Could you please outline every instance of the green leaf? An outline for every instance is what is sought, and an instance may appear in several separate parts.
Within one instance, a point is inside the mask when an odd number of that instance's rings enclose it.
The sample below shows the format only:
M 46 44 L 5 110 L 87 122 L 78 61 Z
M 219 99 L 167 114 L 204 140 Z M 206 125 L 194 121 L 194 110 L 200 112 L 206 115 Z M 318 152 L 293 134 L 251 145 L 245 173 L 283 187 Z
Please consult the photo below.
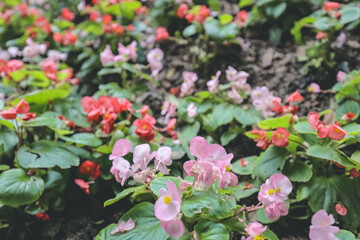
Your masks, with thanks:
M 360 19 L 360 10 L 358 7 L 354 6 L 347 6 L 349 7 L 345 7 L 339 11 L 341 13 L 341 17 L 339 21 L 340 21 L 341 24 L 345 24 L 356 21 Z
M 139 186 L 127 188 L 121 192 L 117 194 L 115 198 L 110 199 L 104 202 L 104 207 L 111 205 L 122 199 L 132 193 L 138 190 L 142 190 L 146 188 L 146 186 L 144 185 L 140 185 L 142 186 Z
M 265 208 L 262 208 L 256 211 L 257 221 L 258 221 L 264 224 L 268 224 L 272 223 L 277 220 L 270 220 L 265 211 Z
M 184 199 L 181 206 L 182 212 L 186 217 L 193 218 L 200 217 L 214 221 L 218 221 L 231 216 L 235 214 L 236 204 L 235 198 L 230 196 L 218 194 L 208 191 L 207 192 L 195 190 L 192 195 L 191 199 Z
M 234 116 L 237 121 L 242 124 L 247 125 L 252 125 L 257 123 L 263 119 L 263 117 L 260 112 L 253 108 L 247 109 L 245 110 L 240 107 L 235 107 L 234 112 Z
M 197 234 L 199 240 L 217 240 L 219 239 L 224 240 L 228 240 L 229 238 L 229 234 L 226 228 L 223 224 L 219 223 L 216 223 L 208 221 L 203 221 L 197 224 L 196 224 L 194 228 Z
M 101 145 L 102 143 L 102 141 L 92 133 L 77 133 L 71 136 L 72 137 L 60 136 L 60 137 L 62 140 L 75 143 L 81 144 L 92 147 L 97 147 Z
M 0 164 L 0 171 L 4 171 L 9 169 L 10 167 L 9 166 L 4 164 Z M 1 155 L 1 150 L 0 153 Z
M 309 197 L 310 197 L 311 193 L 311 188 L 307 185 L 301 185 L 297 190 L 296 199 L 297 201 L 301 201 Z
M 45 189 L 49 189 L 57 186 L 61 181 L 63 177 L 62 176 L 59 172 L 55 171 L 49 171 L 45 176 L 44 181 L 45 179 L 45 186 L 44 184 Z
M 239 7 L 240 9 L 247 6 L 251 5 L 253 2 L 252 0 L 240 0 L 239 3 Z
M 341 202 L 347 209 L 351 209 L 351 211 L 348 211 L 347 215 L 341 217 L 349 226 L 355 228 L 359 226 L 360 222 L 360 201 L 359 203 L 360 194 L 358 188 L 358 184 L 356 184 L 354 180 L 344 176 L 333 175 L 329 178 L 323 177 L 319 177 L 315 179 L 311 186 L 311 194 L 309 204 L 313 212 L 317 212 L 318 210 L 323 209 L 329 212 L 335 212 L 335 203 Z
M 112 235 L 111 233 L 117 225 L 116 224 L 112 224 L 105 228 L 101 230 L 94 240 L 142 240 L 167 239 L 168 236 L 163 228 L 162 228 L 160 220 L 155 217 L 154 212 L 154 204 L 148 202 L 144 202 L 137 205 L 124 214 L 119 221 L 127 221 L 131 218 L 135 223 L 135 228 L 127 232 L 122 234 Z
M 249 189 L 245 189 L 246 185 L 245 187 L 246 182 L 242 182 L 236 187 L 234 187 L 238 189 L 236 191 L 235 189 L 234 195 L 237 201 L 240 201 L 242 199 L 247 198 L 255 193 L 256 193 L 260 190 L 255 186 L 253 186 L 253 187 Z M 248 184 L 252 184 L 255 185 L 252 181 L 249 181 Z
M 27 72 L 30 77 L 30 85 L 38 87 L 42 87 L 44 88 L 49 86 L 51 82 L 51 80 L 47 77 L 46 76 L 44 72 L 40 71 L 29 71 Z
M 261 154 L 258 161 L 254 171 L 254 174 L 264 180 L 274 174 L 279 172 L 278 169 L 283 167 L 286 159 L 288 155 L 288 151 L 284 148 L 279 147 L 275 146 L 271 146 L 262 154 Z
M 295 42 L 295 43 L 299 45 L 302 44 L 302 35 L 301 31 L 303 27 L 309 24 L 312 24 L 316 19 L 317 18 L 313 17 L 308 16 L 310 17 L 305 17 L 300 20 L 296 22 L 295 22 L 294 26 L 291 30 L 291 34 L 294 36 Z
M 99 76 L 103 76 L 111 74 L 116 74 L 114 73 L 120 74 L 122 72 L 122 68 L 116 67 L 114 68 L 103 68 L 96 74 Z
M 18 169 L 11 169 L 4 172 L 0 175 L 0 203 L 8 206 L 17 207 L 23 205 L 29 204 L 37 200 L 41 195 L 44 189 L 44 181 L 40 178 L 35 176 L 31 176 L 27 175 L 25 171 L 17 168 Z
M 307 164 L 299 161 L 295 161 L 288 166 L 283 169 L 285 170 L 282 171 L 291 181 L 296 182 L 308 182 L 311 178 L 313 173 L 311 167 Z
M 190 141 L 193 137 L 197 136 L 198 133 L 200 129 L 200 123 L 196 121 L 193 124 L 185 126 L 183 130 L 182 129 L 181 134 L 187 141 L 187 142 L 191 142 Z
M 163 176 L 165 177 L 160 177 L 156 178 L 152 181 L 150 183 L 150 187 L 154 194 L 160 197 L 159 190 L 162 188 L 168 189 L 167 188 L 166 182 L 170 181 L 171 182 L 175 183 L 178 188 L 178 190 L 180 190 L 180 186 L 183 181 L 182 179 L 176 177 L 168 176 Z
M 213 114 L 214 119 L 218 126 L 224 125 L 230 123 L 233 119 L 234 118 L 233 111 L 233 105 L 226 103 L 220 103 L 222 104 L 218 104 L 214 107 Z
M 221 135 L 220 142 L 221 140 L 221 145 L 225 146 L 237 136 L 238 134 L 235 132 L 229 130 L 225 132 Z
M 9 73 L 10 76 L 12 80 L 16 81 L 14 82 L 19 82 L 21 80 L 26 76 L 27 72 L 25 69 L 19 69 L 19 70 L 12 72 Z
M 357 119 L 360 113 L 360 107 L 359 103 L 355 102 L 356 101 L 349 100 L 340 105 L 340 106 L 336 111 L 336 119 L 340 121 L 343 115 L 351 112 L 355 114 L 355 116 L 354 120 Z
M 266 7 L 266 13 L 271 16 L 275 18 L 277 18 L 285 11 L 287 6 L 286 2 L 282 2 L 274 6 L 270 6 Z
M 300 133 L 315 133 L 317 132 L 312 129 L 311 130 L 311 125 L 306 121 L 301 121 L 294 125 L 295 130 Z
M 268 228 L 260 235 L 266 238 L 268 240 L 279 240 L 279 239 L 274 232 L 273 232 Z
M 233 19 L 233 16 L 229 14 L 220 14 L 218 18 L 219 18 L 221 24 L 225 25 L 230 23 Z
M 14 131 L 10 129 L 7 127 L 0 127 L 0 146 L 3 145 L 4 147 L 4 151 L 6 152 L 10 150 L 15 147 L 18 143 L 18 138 Z
M 12 130 L 16 129 L 15 128 L 15 127 L 12 122 L 8 121 L 10 120 L 0 119 L 0 125 L 6 126 L 7 127 Z
M 237 24 L 235 23 L 234 22 L 226 25 L 223 25 L 217 20 L 212 19 L 214 20 L 208 20 L 204 23 L 204 27 L 206 32 L 214 41 L 218 43 L 222 43 L 224 40 L 233 39 L 237 36 L 239 30 Z
M 48 168 L 57 166 L 61 168 L 69 168 L 72 166 L 79 166 L 79 158 L 74 154 L 68 150 L 62 147 L 57 143 L 45 140 L 41 140 L 36 142 L 35 142 L 29 147 L 25 145 L 19 149 L 17 157 L 20 165 L 25 168 Z
M 339 240 L 355 240 L 356 238 L 354 234 L 346 230 L 340 230 L 336 235 L 336 236 L 338 239 Z
M 258 124 L 259 127 L 265 129 L 269 130 L 270 129 L 274 129 L 280 127 L 286 128 L 289 126 L 290 122 L 290 120 L 292 116 L 291 114 L 287 114 L 287 115 L 275 118 L 267 119 L 260 122 Z
M 354 165 L 350 162 L 348 161 L 344 158 L 337 152 L 332 148 L 330 146 L 314 145 L 307 149 L 306 154 L 313 157 L 324 159 L 331 161 L 334 161 L 346 167 L 353 167 Z
M 51 116 L 41 116 L 29 121 L 24 121 L 23 124 L 26 127 L 35 127 L 51 125 L 56 121 L 56 118 L 55 118 Z
M 320 17 L 322 18 L 318 18 L 314 23 L 314 26 L 318 29 L 322 31 L 326 31 L 333 27 L 337 24 L 337 20 L 329 18 L 330 17 Z
M 23 97 L 28 103 L 38 104 L 40 105 L 47 104 L 51 101 L 52 101 L 56 99 L 63 99 L 67 97 L 70 93 L 71 89 L 71 87 L 67 82 L 62 88 L 52 89 L 46 89 L 39 91 L 34 91 L 30 93 L 26 94 L 15 99 L 10 104 L 15 105 L 20 102 L 20 101 Z
M 238 160 L 232 163 L 232 171 L 237 174 L 240 175 L 249 175 L 253 173 L 255 165 L 256 165 L 257 156 L 250 156 L 244 158 L 244 162 L 245 166 L 243 168 L 241 165 L 241 159 Z
M 194 24 L 192 24 L 188 26 L 183 30 L 183 36 L 185 37 L 189 37 L 196 34 L 198 30 L 197 31 L 197 26 Z

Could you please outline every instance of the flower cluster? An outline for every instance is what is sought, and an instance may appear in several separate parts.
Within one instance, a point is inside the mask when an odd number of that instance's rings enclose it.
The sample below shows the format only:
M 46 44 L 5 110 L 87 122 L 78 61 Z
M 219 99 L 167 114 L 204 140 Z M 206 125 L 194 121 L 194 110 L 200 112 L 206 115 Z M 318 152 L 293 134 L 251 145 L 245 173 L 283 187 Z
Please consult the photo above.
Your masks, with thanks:
M 247 84 L 247 79 L 249 75 L 249 74 L 243 71 L 238 71 L 229 65 L 228 68 L 225 72 L 226 72 L 226 78 L 228 81 L 233 83 L 233 84 L 230 91 L 228 92 L 228 96 L 229 98 L 234 100 L 236 104 L 237 103 L 242 103 L 244 99 L 243 98 L 239 93 L 239 91 L 250 91 L 251 88 L 249 84 Z
M 268 138 L 267 134 L 265 130 L 259 130 L 255 129 L 250 132 L 254 135 L 255 135 L 254 141 L 257 142 L 256 146 L 261 147 L 262 147 L 263 150 L 267 149 L 267 148 L 271 143 L 275 145 L 275 146 L 284 147 L 288 146 L 289 142 L 288 138 L 290 134 L 287 129 L 280 127 L 278 128 L 272 132 L 271 141 Z
M 210 9 L 203 5 L 200 8 L 196 9 L 189 10 L 189 9 L 188 5 L 184 4 L 181 4 L 178 9 L 177 12 L 177 16 L 180 18 L 185 18 L 189 23 L 193 23 L 191 22 L 196 21 L 202 24 L 205 22 L 206 18 L 208 18 L 210 15 Z
M 335 121 L 335 124 L 330 124 L 332 125 L 328 126 L 323 122 L 319 120 L 320 118 L 320 114 L 316 112 L 310 112 L 308 115 L 307 120 L 313 130 L 317 130 L 317 133 L 320 138 L 325 138 L 330 137 L 331 139 L 339 141 L 345 137 L 347 133 L 344 129 L 342 129 L 337 121 Z
M 131 106 L 133 105 L 129 101 L 125 99 L 121 99 L 119 103 L 118 98 L 114 97 L 112 98 L 108 96 L 101 96 L 96 100 L 92 97 L 85 96 L 81 101 L 81 105 L 87 114 L 87 122 L 97 122 L 101 115 L 102 119 L 101 123 L 102 125 L 101 129 L 104 134 L 107 134 L 113 129 L 115 120 L 116 120 L 118 114 L 124 111 L 132 111 Z
M 135 126 L 136 126 L 135 134 L 137 134 L 143 140 L 147 142 L 150 142 L 154 140 L 155 136 L 154 128 L 156 123 L 156 119 L 150 115 L 143 111 L 142 116 L 144 118 L 140 119 L 136 119 L 133 124 Z
M 253 106 L 266 118 L 270 117 L 274 115 L 273 109 L 274 105 L 273 101 L 276 99 L 270 92 L 268 88 L 265 86 L 261 86 L 263 87 L 256 87 L 251 93 L 251 97 Z
M 198 77 L 196 73 L 190 72 L 183 72 L 182 76 L 184 80 L 180 88 L 180 97 L 183 97 L 187 95 L 191 95 L 195 90 L 195 83 L 198 79 Z
M 163 67 L 162 61 L 164 57 L 164 52 L 159 48 L 155 48 L 148 52 L 148 53 L 146 57 L 149 64 L 149 66 L 151 70 L 151 75 L 154 77 L 156 77 Z
M 146 182 L 150 182 L 155 176 L 156 171 L 158 170 L 165 174 L 169 174 L 167 167 L 172 164 L 171 155 L 172 157 L 172 151 L 170 147 L 161 147 L 156 151 L 150 153 L 150 148 L 149 144 L 143 144 L 135 146 L 133 154 L 133 164 L 131 167 L 129 162 L 123 157 L 130 152 L 131 148 L 131 142 L 125 139 L 120 139 L 114 145 L 112 153 L 108 158 L 113 161 L 112 163 L 112 167 L 110 171 L 115 177 L 116 181 L 124 185 L 125 181 L 131 176 L 137 181 L 144 183 Z M 154 164 L 154 169 L 148 168 L 148 165 L 152 159 L 156 158 L 155 159 Z
M 233 157 L 233 154 L 227 154 L 225 150 L 221 145 L 215 144 L 210 144 L 202 137 L 198 136 L 193 138 L 190 142 L 190 150 L 191 154 L 197 158 L 197 160 L 190 160 L 184 163 L 184 169 L 188 175 L 195 178 L 198 183 L 202 182 L 208 187 L 213 184 L 216 183 L 217 179 L 220 179 L 220 188 L 224 188 L 228 186 L 237 186 L 238 182 L 238 178 L 235 174 L 231 172 L 232 165 L 230 163 Z
M 45 53 L 47 48 L 48 47 L 44 44 L 34 43 L 32 39 L 31 38 L 27 38 L 26 42 L 27 46 L 25 46 L 22 52 L 23 57 L 28 59 L 32 59 L 37 56 Z
M 24 98 L 20 100 L 20 101 L 15 107 L 1 111 L 0 114 L 3 118 L 9 120 L 16 119 L 18 113 L 19 114 L 25 114 L 21 119 L 25 121 L 31 120 L 35 118 L 37 114 L 33 113 L 29 113 L 30 109 L 30 108 L 29 104 L 25 101 L 25 98 Z
M 294 103 L 299 102 L 301 102 L 303 99 L 302 95 L 297 91 L 294 92 L 287 97 L 287 102 L 289 102 L 289 105 L 283 105 L 281 102 L 281 98 L 276 98 L 272 101 L 273 103 L 273 107 L 272 111 L 274 111 L 277 115 L 284 114 L 289 114 L 287 113 L 295 114 L 298 112 L 298 108 L 294 105 Z
M 105 49 L 100 53 L 100 59 L 102 63 L 103 66 L 120 61 L 121 62 L 126 62 L 130 60 L 130 59 L 134 62 L 136 61 L 137 57 L 137 44 L 134 40 L 131 44 L 126 47 L 121 43 L 118 43 L 118 55 L 115 56 L 112 51 L 110 47 L 110 45 L 106 45 Z
M 284 216 L 288 214 L 288 210 L 286 205 L 284 201 L 287 200 L 288 196 L 292 190 L 292 185 L 289 179 L 285 176 L 281 174 L 274 174 L 268 179 L 266 181 L 261 187 L 258 196 L 258 200 L 266 207 L 265 211 L 270 220 L 277 220 L 280 216 Z

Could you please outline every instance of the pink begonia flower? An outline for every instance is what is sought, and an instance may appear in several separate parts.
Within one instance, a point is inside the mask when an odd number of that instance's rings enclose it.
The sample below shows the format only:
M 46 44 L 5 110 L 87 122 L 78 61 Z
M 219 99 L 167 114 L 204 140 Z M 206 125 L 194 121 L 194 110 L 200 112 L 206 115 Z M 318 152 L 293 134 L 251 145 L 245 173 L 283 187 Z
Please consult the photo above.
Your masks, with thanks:
M 302 95 L 300 94 L 298 90 L 296 90 L 296 91 L 289 95 L 287 99 L 287 100 L 289 103 L 298 102 L 302 101 L 303 99 Z
M 169 173 L 166 166 L 170 166 L 172 163 L 171 157 L 172 155 L 172 151 L 170 147 L 161 147 L 157 150 L 155 158 L 155 168 L 159 170 L 163 173 L 165 174 L 169 174 Z
M 342 84 L 346 83 L 345 82 L 346 77 L 346 73 L 342 71 L 338 71 L 337 76 L 337 81 L 341 83 Z
M 314 93 L 319 93 L 320 91 L 320 87 L 319 85 L 315 83 L 311 83 L 308 88 L 308 91 Z
M 250 236 L 245 239 L 248 240 L 255 240 L 259 238 L 257 237 L 261 237 L 261 234 L 267 229 L 266 225 L 264 228 L 261 223 L 255 222 L 254 222 L 250 224 L 249 225 L 245 230 L 249 235 Z
M 228 93 L 228 97 L 233 100 L 236 102 L 234 103 L 242 103 L 244 99 L 243 98 L 238 92 L 234 86 L 233 86 L 229 92 Z
M 207 82 L 206 84 L 210 92 L 213 93 L 217 91 L 217 89 L 219 82 L 219 78 L 221 74 L 221 71 L 217 71 L 215 76 L 212 76 L 212 79 Z
M 62 53 L 58 51 L 54 50 L 49 50 L 48 53 L 48 58 L 51 59 L 56 62 L 62 61 L 66 61 L 68 54 L 66 53 Z
M 131 143 L 129 140 L 125 139 L 120 139 L 115 143 L 113 148 L 112 153 L 109 157 L 110 160 L 115 160 L 113 159 L 121 158 L 126 155 L 131 151 Z
M 15 106 L 15 109 L 16 113 L 21 114 L 25 114 L 29 112 L 30 108 L 29 103 L 25 101 L 25 98 L 22 98 L 19 103 Z
M 131 176 L 132 172 L 131 173 L 130 163 L 126 160 L 124 158 L 120 157 L 113 160 L 113 165 L 110 170 L 110 172 L 114 175 L 117 182 L 121 183 L 122 187 L 123 186 L 126 180 Z
M 43 54 L 46 52 L 47 46 L 44 44 L 34 43 L 32 39 L 31 38 L 27 38 L 26 42 L 27 46 L 23 49 L 23 56 L 26 58 L 32 58 L 41 54 Z
M 278 127 L 275 131 L 272 132 L 271 142 L 272 140 L 272 142 L 275 146 L 284 147 L 288 146 L 289 142 L 288 138 L 290 134 L 289 134 L 288 130 L 282 127 Z
M 110 63 L 114 63 L 115 61 L 115 57 L 110 47 L 110 45 L 106 45 L 105 49 L 100 54 L 100 59 L 103 66 L 104 66 Z
M 19 53 L 19 48 L 14 46 L 12 46 L 8 48 L 7 51 L 10 55 L 12 57 L 16 57 Z
M 177 106 L 175 103 L 171 103 L 167 101 L 164 101 L 162 106 L 161 109 L 162 109 L 161 111 L 161 115 L 165 116 L 165 119 L 168 120 L 171 118 L 176 116 L 176 112 Z
M 280 202 L 278 203 L 274 202 L 265 208 L 265 212 L 271 221 L 273 221 L 277 219 L 281 216 L 285 216 L 288 214 L 288 210 L 286 205 L 284 202 Z
M 135 172 L 140 168 L 141 170 L 145 170 L 150 161 L 153 159 L 156 154 L 156 152 L 154 152 L 150 154 L 150 148 L 149 144 L 140 144 L 142 145 L 138 145 L 134 148 L 133 159 L 134 164 L 133 167 L 133 171 Z
M 336 140 L 338 141 L 343 139 L 347 134 L 347 132 L 343 129 L 340 126 L 338 122 L 335 122 L 335 124 L 332 124 L 330 125 L 328 135 L 331 139 Z
M 180 187 L 180 191 L 183 192 L 186 190 L 187 186 L 192 186 L 192 183 L 188 181 L 184 180 L 181 184 Z
M 119 223 L 111 232 L 112 236 L 114 234 L 120 233 L 124 233 L 129 231 L 135 228 L 135 223 L 131 218 L 126 222 L 122 220 Z
M 311 125 L 311 129 L 315 130 L 318 126 L 320 122 L 320 120 L 319 122 L 320 117 L 319 113 L 315 112 L 310 112 L 307 117 L 307 120 L 310 125 Z
M 185 97 L 183 96 L 189 95 L 193 93 L 195 89 L 195 84 L 194 84 L 198 79 L 198 77 L 196 73 L 190 72 L 183 72 L 182 77 L 183 75 L 184 81 L 180 87 L 180 97 Z
M 162 188 L 158 191 L 161 196 L 155 203 L 155 207 L 154 208 L 155 212 L 155 216 L 162 221 L 170 221 L 176 218 L 179 212 L 180 214 L 181 204 L 182 202 L 180 194 L 176 185 L 172 182 L 168 181 L 166 184 L 168 189 Z
M 327 138 L 329 135 L 329 127 L 325 125 L 326 124 L 322 122 L 321 121 L 317 127 L 317 133 L 320 138 Z
M 251 97 L 252 101 L 256 101 L 256 100 L 260 101 L 264 101 L 265 100 L 270 96 L 270 92 L 268 88 L 265 86 L 261 86 L 263 87 L 256 87 L 251 93 Z
M 261 187 L 260 192 L 259 190 L 258 200 L 264 204 L 265 205 L 270 205 L 270 203 L 275 202 L 279 203 L 280 202 L 287 200 L 287 196 L 291 193 L 292 189 L 292 185 L 290 181 L 285 175 L 281 174 L 274 174 L 268 179 L 266 181 Z
M 151 74 L 155 77 L 161 71 L 163 67 L 162 61 L 164 57 L 164 54 L 162 50 L 158 48 L 156 48 L 150 51 L 149 52 L 146 57 L 147 57 L 147 61 L 149 62 L 149 66 L 152 72 Z
M 9 72 L 13 72 L 23 68 L 24 66 L 24 65 L 23 61 L 14 59 L 13 59 L 7 62 L 8 73 Z
M 188 117 L 195 117 L 197 113 L 197 108 L 193 102 L 191 102 L 187 108 L 187 113 Z
M 184 227 L 182 221 L 176 217 L 175 218 L 169 221 L 161 221 L 161 225 L 169 236 L 173 238 L 180 238 L 184 233 Z
M 136 61 L 137 57 L 137 42 L 135 41 L 133 41 L 128 47 L 130 59 L 134 62 Z
M 239 37 L 238 37 L 235 39 L 239 42 L 242 49 L 242 51 L 247 52 L 248 52 L 249 48 L 251 44 L 250 42 L 245 42 L 245 40 L 243 38 Z
M 336 46 L 334 47 L 341 48 L 343 46 L 346 41 L 346 35 L 343 31 L 342 33 L 340 33 L 336 40 L 334 44 Z
M 310 230 L 309 234 L 310 240 L 334 240 L 339 239 L 335 236 L 339 231 L 339 227 L 334 226 L 330 226 L 335 223 L 335 221 L 332 214 L 328 215 L 325 210 L 319 210 L 318 212 L 314 214 L 311 221 L 312 225 L 311 227 L 310 225 Z
M 226 73 L 226 79 L 229 81 L 233 82 L 237 79 L 237 75 L 238 73 L 236 69 L 230 66 L 227 67 L 229 68 L 225 71 Z

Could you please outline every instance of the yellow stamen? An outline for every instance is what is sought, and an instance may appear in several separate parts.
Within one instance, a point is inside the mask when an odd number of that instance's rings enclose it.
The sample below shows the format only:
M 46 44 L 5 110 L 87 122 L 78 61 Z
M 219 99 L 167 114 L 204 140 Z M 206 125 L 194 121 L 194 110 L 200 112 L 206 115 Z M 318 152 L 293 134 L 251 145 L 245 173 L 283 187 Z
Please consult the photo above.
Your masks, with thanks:
M 265 238 L 261 236 L 258 235 L 254 237 L 254 240 L 265 240 Z
M 147 129 L 147 125 L 143 125 L 142 129 L 143 127 L 143 129 Z
M 230 172 L 231 169 L 227 164 L 225 168 L 226 172 Z
M 342 131 L 338 128 L 335 128 L 335 132 L 340 133 Z
M 313 92 L 313 87 L 308 87 L 308 91 L 311 92 Z
M 91 170 L 90 166 L 87 166 L 86 169 L 88 172 Z
M 276 190 L 279 194 L 281 191 L 281 189 L 280 188 L 276 188 Z
M 268 192 L 269 195 L 273 195 L 275 192 L 275 190 L 273 189 L 269 189 Z
M 212 76 L 211 79 L 214 79 L 215 77 L 216 76 Z
M 284 136 L 281 134 L 276 135 L 279 137 L 277 138 L 282 138 Z
M 169 196 L 165 196 L 167 197 L 164 197 L 164 202 L 165 204 L 169 204 L 171 202 L 171 198 Z
M 259 96 L 261 95 L 260 92 L 257 92 L 256 95 Z
M 154 58 L 157 58 L 158 56 L 158 54 L 154 54 Z

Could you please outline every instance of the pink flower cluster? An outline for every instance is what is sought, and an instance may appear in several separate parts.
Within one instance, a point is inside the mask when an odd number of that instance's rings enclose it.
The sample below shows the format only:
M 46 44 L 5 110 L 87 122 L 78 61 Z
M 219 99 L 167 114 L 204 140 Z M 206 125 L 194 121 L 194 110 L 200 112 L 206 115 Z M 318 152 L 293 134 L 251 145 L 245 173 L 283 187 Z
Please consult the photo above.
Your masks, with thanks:
M 102 63 L 103 66 L 120 61 L 122 62 L 126 62 L 130 60 L 130 59 L 134 62 L 136 61 L 137 57 L 137 44 L 134 40 L 131 44 L 126 47 L 121 43 L 118 43 L 118 55 L 115 56 L 112 51 L 110 47 L 110 45 L 106 45 L 105 49 L 100 53 L 100 59 Z
M 228 93 L 228 97 L 233 100 L 237 103 L 241 103 L 244 99 L 243 98 L 239 93 L 239 91 L 250 91 L 251 89 L 250 85 L 248 84 L 247 83 L 247 79 L 249 75 L 249 74 L 243 71 L 238 71 L 229 65 L 228 68 L 225 72 L 226 72 L 226 78 L 228 81 L 233 83 L 231 89 Z
M 181 86 L 180 89 L 180 97 L 183 97 L 187 95 L 191 95 L 195 90 L 195 83 L 198 79 L 198 77 L 196 73 L 190 72 L 183 72 L 182 76 L 183 76 L 184 81 Z
M 261 87 L 256 87 L 251 93 L 251 97 L 253 106 L 266 118 L 270 117 L 274 115 L 273 108 L 274 105 L 273 102 L 276 99 L 265 85 Z
M 23 53 L 23 57 L 26 58 L 30 59 L 35 57 L 46 52 L 47 46 L 44 44 L 34 43 L 32 39 L 30 38 L 29 37 L 26 41 L 27 46 L 25 46 L 22 53 Z
M 327 126 L 324 122 L 320 121 L 320 117 L 319 113 L 315 112 L 310 112 L 308 115 L 307 119 L 308 123 L 312 125 L 311 129 L 316 130 L 317 130 L 317 133 L 320 138 L 325 138 L 330 137 L 331 139 L 339 141 L 345 137 L 347 133 L 344 129 L 342 129 L 337 121 L 335 121 L 335 124 L 331 124 L 330 126 Z
M 161 115 L 165 116 L 165 120 L 167 123 L 170 119 L 171 118 L 176 116 L 177 105 L 175 103 L 171 103 L 167 101 L 164 101 L 162 106 L 161 109 Z
M 169 236 L 174 238 L 178 238 L 182 236 L 184 232 L 184 228 L 183 224 L 181 220 L 181 206 L 182 200 L 178 189 L 174 182 L 166 181 L 167 189 L 163 188 L 159 189 L 160 198 L 156 201 L 154 209 L 156 217 L 161 221 L 161 225 Z
M 219 78 L 221 74 L 221 71 L 217 71 L 215 75 L 216 76 L 212 76 L 211 80 L 209 80 L 206 84 L 210 92 L 213 93 L 217 91 L 217 89 L 219 82 Z
M 156 151 L 150 153 L 150 148 L 149 144 L 143 144 L 135 146 L 133 154 L 133 164 L 131 167 L 129 161 L 123 158 L 123 157 L 129 153 L 131 149 L 131 144 L 129 140 L 125 139 L 120 139 L 114 145 L 112 153 L 108 158 L 113 161 L 113 165 L 110 171 L 115 177 L 116 181 L 124 185 L 125 181 L 131 176 L 133 177 L 135 181 L 143 182 L 143 183 L 151 181 L 155 176 L 156 169 L 165 174 L 170 174 L 166 168 L 172 164 L 171 155 L 172 157 L 172 151 L 170 147 L 161 147 Z M 153 158 L 155 158 L 154 165 L 155 163 L 155 167 L 152 171 L 148 167 L 148 165 Z
M 159 72 L 163 69 L 163 66 L 162 61 L 164 57 L 164 53 L 160 48 L 156 48 L 150 51 L 149 51 L 146 57 L 149 64 L 149 66 L 152 72 L 151 73 L 152 76 L 155 77 L 157 76 Z
M 202 137 L 198 136 L 193 138 L 190 142 L 190 150 L 191 154 L 197 158 L 197 160 L 190 160 L 184 163 L 183 167 L 187 174 L 195 178 L 198 183 L 202 182 L 208 187 L 213 184 L 216 183 L 217 179 L 220 179 L 220 188 L 224 188 L 228 186 L 237 186 L 238 182 L 238 178 L 235 174 L 231 172 L 232 165 L 230 163 L 233 157 L 233 154 L 227 154 L 225 149 L 221 145 L 215 144 L 210 144 Z
M 270 220 L 277 220 L 280 216 L 284 216 L 288 214 L 288 210 L 286 205 L 284 201 L 287 200 L 288 196 L 292 190 L 292 185 L 289 179 L 285 175 L 281 174 L 274 174 L 268 179 L 266 181 L 261 187 L 258 195 L 258 199 L 265 207 L 265 211 Z
M 328 215 L 325 210 L 320 210 L 315 214 L 314 214 L 311 221 L 312 225 L 311 227 L 310 225 L 310 230 L 309 234 L 310 240 L 337 240 L 336 234 L 339 232 L 339 227 L 334 226 L 330 226 L 335 223 L 335 221 L 332 214 Z

